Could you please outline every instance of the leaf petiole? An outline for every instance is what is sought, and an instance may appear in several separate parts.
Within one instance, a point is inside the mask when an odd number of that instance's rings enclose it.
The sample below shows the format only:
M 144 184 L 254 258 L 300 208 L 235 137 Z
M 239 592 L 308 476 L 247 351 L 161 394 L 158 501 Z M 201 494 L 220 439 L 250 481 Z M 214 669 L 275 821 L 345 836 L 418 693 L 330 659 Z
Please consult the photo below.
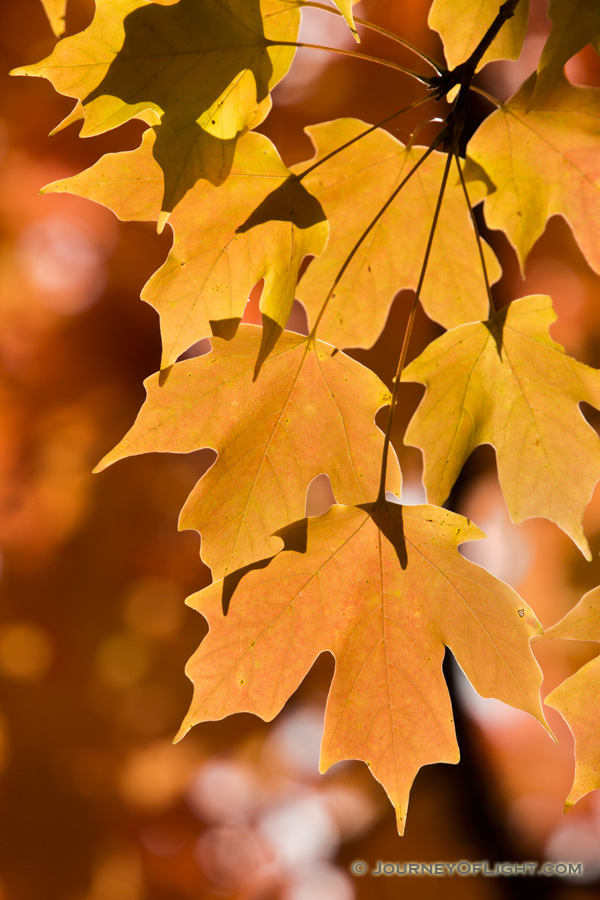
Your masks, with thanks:
M 482 241 L 480 233 L 472 205 L 471 204 L 458 153 L 454 155 L 463 191 L 474 229 L 482 270 L 491 314 L 495 311 L 495 307 L 485 260 Z
M 268 46 L 286 46 L 300 48 L 321 50 L 348 56 L 353 58 L 376 63 L 385 67 L 391 68 L 409 76 L 431 88 L 432 86 L 432 79 L 438 76 L 427 76 L 416 72 L 398 63 L 370 55 L 359 53 L 353 50 L 303 42 L 273 41 L 267 41 Z
M 443 130 L 434 140 L 431 145 L 394 190 L 363 232 L 350 251 L 339 270 L 318 314 L 308 338 L 315 339 L 317 328 L 332 297 L 336 288 L 361 245 L 399 193 L 406 184 L 437 146 L 445 140 L 447 128 Z
M 430 65 L 440 75 L 446 71 L 445 67 L 411 43 L 403 39 L 391 31 L 361 18 L 354 16 L 354 22 L 369 30 L 387 37 L 396 43 L 408 49 Z M 332 7 L 310 0 L 306 0 L 302 4 L 303 7 L 307 7 L 319 9 L 336 15 L 341 17 L 342 13 L 339 9 Z
M 385 433 L 381 467 L 381 473 L 377 504 L 385 502 L 385 492 L 387 465 L 393 417 L 397 402 L 402 371 L 403 371 L 422 289 L 441 208 L 454 152 L 452 149 L 447 157 L 434 213 L 417 286 L 411 307 L 404 335 L 394 382 L 389 414 Z M 443 131 L 435 141 L 443 140 L 444 135 Z M 436 145 L 434 141 L 428 152 Z

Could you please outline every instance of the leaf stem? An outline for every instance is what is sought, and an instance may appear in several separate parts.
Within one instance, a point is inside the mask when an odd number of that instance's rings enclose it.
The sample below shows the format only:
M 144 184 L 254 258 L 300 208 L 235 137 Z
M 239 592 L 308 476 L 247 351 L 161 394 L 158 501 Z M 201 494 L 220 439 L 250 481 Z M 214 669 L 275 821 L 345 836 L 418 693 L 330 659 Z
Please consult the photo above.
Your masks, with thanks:
M 388 458 L 394 412 L 397 404 L 401 376 L 405 363 L 421 293 L 425 277 L 437 225 L 454 152 L 453 150 L 448 153 L 438 196 L 416 290 L 411 307 L 404 335 L 398 363 L 390 405 L 390 410 L 386 427 L 382 456 L 381 473 L 377 503 L 381 504 L 385 499 L 385 490 Z
M 353 58 L 376 63 L 403 73 L 430 87 L 435 76 L 428 76 L 420 74 L 395 62 L 360 53 L 353 50 L 309 43 L 301 42 L 273 41 L 268 41 L 268 46 L 285 46 L 321 50 L 348 56 Z
M 377 503 L 382 504 L 385 498 L 385 487 L 392 425 L 399 392 L 399 387 L 429 259 L 453 157 L 456 157 L 461 182 L 475 230 L 491 311 L 494 307 L 481 240 L 458 157 L 458 145 L 464 126 L 466 101 L 478 63 L 505 22 L 512 17 L 520 0 L 505 0 L 494 20 L 477 46 L 467 60 L 451 71 L 431 80 L 435 98 L 440 100 L 455 84 L 461 87 L 453 107 L 446 120 L 446 127 L 437 140 L 445 139 L 443 144 L 447 150 L 447 157 L 418 283 L 405 330 L 390 405 L 390 411 L 386 427 L 382 457 L 381 474 Z
M 355 255 L 366 238 L 404 186 L 433 151 L 445 139 L 445 131 L 438 135 L 430 146 L 388 198 L 358 239 L 349 253 L 337 274 L 331 287 L 323 303 L 309 335 L 309 340 L 315 340 L 317 329 L 329 302 L 333 296 L 336 288 Z
M 504 105 L 498 99 L 481 88 L 477 86 L 472 85 L 471 88 L 472 91 L 479 94 L 491 103 L 498 108 L 500 108 Z
M 490 315 L 494 313 L 496 308 L 494 302 L 488 275 L 482 241 L 472 204 L 471 204 L 458 153 L 454 153 L 455 159 L 461 184 L 474 229 L 482 270 L 487 294 L 489 303 Z
M 431 99 L 429 95 L 425 94 L 408 105 L 381 120 L 367 129 L 330 152 L 303 171 L 297 177 L 300 182 L 305 176 L 336 155 L 379 128 L 408 111 L 415 108 Z
M 361 18 L 354 17 L 354 22 L 369 30 L 382 35 L 386 37 L 408 49 L 430 65 L 440 75 L 445 71 L 445 67 L 434 60 L 434 59 L 411 43 L 403 39 L 394 33 L 382 27 Z M 304 0 L 301 6 L 319 9 L 336 15 L 341 17 L 342 13 L 339 9 L 332 7 L 310 0 Z

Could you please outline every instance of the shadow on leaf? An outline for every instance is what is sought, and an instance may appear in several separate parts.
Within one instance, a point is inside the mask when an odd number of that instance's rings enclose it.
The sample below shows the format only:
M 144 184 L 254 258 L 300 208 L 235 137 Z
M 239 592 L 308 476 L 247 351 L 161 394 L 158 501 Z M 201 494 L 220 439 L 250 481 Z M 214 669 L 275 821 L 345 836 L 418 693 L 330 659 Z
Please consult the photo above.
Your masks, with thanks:
M 165 182 L 163 209 L 169 213 L 201 176 L 217 185 L 225 180 L 231 168 L 237 137 L 255 123 L 259 104 L 268 97 L 273 67 L 267 51 L 269 42 L 265 35 L 259 0 L 182 0 L 171 6 L 149 4 L 135 10 L 124 18 L 125 37 L 123 44 L 97 88 L 83 100 L 86 105 L 105 96 L 115 97 L 132 106 L 154 108 L 162 114 L 153 153 L 164 173 Z
M 490 333 L 495 343 L 499 359 L 502 360 L 503 338 L 503 333 L 506 322 L 509 306 L 507 305 L 493 314 L 490 319 L 482 323 Z
M 321 222 L 327 221 L 325 213 L 321 204 L 301 183 L 296 175 L 292 174 L 277 188 L 267 195 L 255 210 L 248 217 L 245 222 L 236 229 L 236 233 L 245 233 L 253 227 L 273 221 L 288 221 L 300 229 L 307 229 Z
M 277 555 L 248 564 L 233 572 L 229 573 L 223 578 L 222 593 L 222 604 L 223 614 L 227 615 L 232 598 L 243 577 L 252 571 L 267 567 Z M 287 526 L 274 533 L 284 541 L 283 550 L 305 553 L 307 548 L 308 519 L 304 518 Z
M 383 503 L 359 504 L 359 508 L 365 510 L 394 549 L 402 570 L 406 570 L 408 563 L 408 556 L 404 531 L 403 511 L 404 507 L 400 504 L 387 502 Z

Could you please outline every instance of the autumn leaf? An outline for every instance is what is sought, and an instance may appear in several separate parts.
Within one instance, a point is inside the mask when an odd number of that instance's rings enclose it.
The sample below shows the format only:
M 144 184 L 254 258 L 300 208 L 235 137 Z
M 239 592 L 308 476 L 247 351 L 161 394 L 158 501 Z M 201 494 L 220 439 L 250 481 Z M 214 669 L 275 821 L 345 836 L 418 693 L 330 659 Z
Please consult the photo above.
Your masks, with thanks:
M 195 487 L 181 512 L 180 527 L 197 529 L 202 535 L 202 557 L 216 578 L 280 550 L 281 542 L 273 532 L 305 514 L 306 491 L 313 478 L 322 473 L 328 473 L 336 499 L 346 503 L 361 502 L 378 492 L 383 435 L 373 422 L 377 410 L 390 401 L 389 392 L 373 372 L 326 344 L 286 331 L 263 367 L 258 380 L 253 380 L 254 365 L 261 338 L 258 327 L 243 324 L 232 341 L 213 338 L 213 353 L 178 363 L 170 369 L 164 383 L 158 374 L 146 380 L 147 399 L 132 429 L 101 463 L 98 470 L 123 457 L 151 451 L 188 452 L 207 446 L 218 451 L 217 461 Z M 388 479 L 389 490 L 398 491 L 399 470 L 394 456 Z
M 498 13 L 500 6 L 500 0 L 433 0 L 428 17 L 428 26 L 438 32 L 442 39 L 448 66 L 451 70 L 466 60 L 475 49 Z M 501 59 L 515 59 L 520 55 L 527 26 L 529 10 L 529 0 L 520 0 L 516 8 L 515 14 L 506 22 L 484 55 L 478 67 L 480 68 L 490 61 Z
M 532 296 L 516 300 L 484 322 L 468 324 L 448 332 L 430 344 L 406 369 L 402 379 L 424 383 L 427 391 L 407 430 L 405 441 L 424 450 L 424 481 L 430 502 L 443 504 L 470 453 L 480 444 L 489 443 L 496 449 L 499 478 L 510 516 L 517 523 L 531 516 L 544 516 L 555 522 L 570 536 L 588 559 L 592 559 L 582 526 L 583 513 L 600 474 L 600 446 L 597 436 L 577 406 L 583 400 L 600 409 L 600 373 L 566 355 L 562 347 L 551 339 L 548 328 L 555 318 L 549 296 Z
M 319 335 L 337 346 L 371 347 L 384 327 L 392 299 L 399 290 L 417 285 L 447 154 L 434 151 L 407 183 L 367 237 L 349 265 L 325 311 L 319 327 Z M 330 242 L 324 254 L 312 263 L 298 286 L 298 295 L 313 322 L 345 259 L 386 200 L 426 151 L 422 146 L 409 149 L 387 132 L 378 128 L 316 167 L 301 179 L 304 186 L 321 202 L 331 226 Z M 486 316 L 489 306 L 470 215 L 458 177 L 448 184 L 429 264 L 436 276 L 425 280 L 421 299 L 427 315 L 448 328 Z M 298 174 L 370 127 L 365 123 L 355 119 L 342 119 L 307 128 L 317 150 L 314 160 L 293 167 Z M 486 261 L 492 282 L 500 278 L 500 268 L 491 250 L 486 245 Z M 485 189 L 483 182 L 470 186 L 473 204 L 482 199 Z
M 483 122 L 469 143 L 469 155 L 486 171 L 497 188 L 484 199 L 486 220 L 491 228 L 504 230 L 516 250 L 522 269 L 533 245 L 543 232 L 547 221 L 553 215 L 561 215 L 567 220 L 582 251 L 591 267 L 600 273 L 600 246 L 596 236 L 600 225 L 600 90 L 575 87 L 561 77 L 556 79 L 551 88 L 529 108 L 535 84 L 535 74 L 526 82 L 515 96 Z
M 269 721 L 278 713 L 323 650 L 334 654 L 336 666 L 325 715 L 325 730 L 321 751 L 321 772 L 345 758 L 363 759 L 384 787 L 396 809 L 398 829 L 403 833 L 409 791 L 418 769 L 427 763 L 459 761 L 452 710 L 442 670 L 445 645 L 449 647 L 477 691 L 529 712 L 543 722 L 539 699 L 541 674 L 529 646 L 529 638 L 541 630 L 531 610 L 511 588 L 457 553 L 459 543 L 484 536 L 476 526 L 456 514 L 431 506 L 403 507 L 395 503 L 369 504 L 359 508 L 333 506 L 326 515 L 297 523 L 280 532 L 287 545 L 268 565 L 243 576 L 225 617 L 222 610 L 224 583 L 216 583 L 186 601 L 205 616 L 211 629 L 185 670 L 194 683 L 194 699 L 178 737 L 196 723 L 247 710 Z
M 65 16 L 67 0 L 43 0 L 41 1 L 51 26 L 53 32 L 56 37 L 60 37 L 64 33 L 65 27 Z
M 532 100 L 535 103 L 541 95 L 549 89 L 556 78 L 562 76 L 563 68 L 570 58 L 592 41 L 600 51 L 600 4 L 586 0 L 550 0 L 548 11 L 548 15 L 552 22 L 552 30 L 543 48 L 538 67 L 538 75 Z
M 252 287 L 264 278 L 260 304 L 265 326 L 258 364 L 267 356 L 289 318 L 295 296 L 298 273 L 304 256 L 320 254 L 327 240 L 328 225 L 320 204 L 285 166 L 272 143 L 263 135 L 249 132 L 238 141 L 229 181 L 218 189 L 206 181 L 197 182 L 169 219 L 174 233 L 174 245 L 164 265 L 151 277 L 141 296 L 158 310 L 161 318 L 162 368 L 169 366 L 196 341 L 211 334 L 224 319 L 230 336 L 239 322 Z M 109 154 L 85 172 L 47 186 L 45 191 L 68 191 L 106 205 L 124 220 L 153 219 L 160 206 L 161 171 L 152 155 L 154 132 L 149 128 L 140 147 L 133 151 Z
M 199 178 L 207 178 L 218 185 L 228 176 L 238 136 L 260 123 L 270 111 L 270 91 L 288 70 L 293 58 L 295 48 L 280 43 L 296 41 L 300 15 L 299 5 L 291 0 L 179 0 L 177 4 L 131 0 L 97 0 L 95 18 L 86 30 L 61 41 L 50 56 L 36 64 L 19 68 L 12 73 L 47 77 L 59 92 L 82 101 L 85 115 L 81 136 L 98 135 L 150 110 L 159 128 L 153 152 L 164 173 L 164 193 L 161 209 L 169 213 Z
M 545 699 L 546 704 L 559 711 L 569 726 L 575 740 L 575 773 L 574 782 L 565 804 L 565 812 L 587 793 L 600 787 L 600 742 L 598 738 L 598 722 L 600 718 L 600 656 L 590 661 L 551 692 Z M 600 641 L 600 588 L 596 588 L 583 596 L 576 606 L 557 623 L 545 631 L 544 638 Z

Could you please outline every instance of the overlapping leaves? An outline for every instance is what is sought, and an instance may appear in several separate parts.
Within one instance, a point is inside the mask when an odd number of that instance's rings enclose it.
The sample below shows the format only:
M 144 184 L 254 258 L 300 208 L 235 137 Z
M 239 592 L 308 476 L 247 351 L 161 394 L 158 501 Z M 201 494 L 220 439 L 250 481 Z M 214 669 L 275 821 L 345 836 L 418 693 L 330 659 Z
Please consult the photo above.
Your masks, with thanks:
M 202 534 L 202 557 L 217 578 L 278 551 L 282 543 L 273 532 L 304 515 L 307 489 L 314 476 L 328 473 L 337 499 L 345 503 L 361 503 L 377 493 L 383 436 L 374 423 L 375 412 L 390 400 L 388 391 L 373 372 L 328 345 L 287 332 L 283 335 L 255 381 L 252 377 L 261 337 L 260 328 L 244 324 L 231 342 L 213 337 L 213 353 L 179 363 L 170 369 L 164 382 L 157 374 L 146 381 L 147 399 L 132 429 L 103 461 L 103 467 L 125 456 L 152 451 L 189 452 L 206 446 L 218 451 L 217 461 L 194 489 L 182 510 L 181 526 L 196 529 Z M 399 471 L 394 458 L 387 487 L 396 492 L 399 488 Z
M 168 214 L 200 177 L 220 184 L 230 172 L 237 138 L 246 130 L 259 124 L 270 111 L 270 91 L 289 69 L 295 49 L 282 43 L 296 41 L 300 15 L 299 4 L 291 0 L 180 0 L 176 3 L 141 0 L 97 0 L 95 18 L 86 30 L 61 41 L 50 56 L 36 64 L 21 68 L 16 73 L 47 77 L 59 92 L 82 102 L 85 119 L 80 135 L 89 137 L 112 129 L 136 116 L 152 114 L 159 127 L 153 152 L 164 173 L 164 192 L 160 208 Z
M 325 253 L 311 265 L 299 286 L 298 295 L 314 319 L 340 268 L 367 226 L 393 192 L 425 154 L 426 147 L 407 147 L 381 128 L 371 132 L 328 160 L 326 156 L 368 130 L 368 125 L 356 119 L 343 119 L 307 128 L 318 152 L 309 165 L 325 160 L 301 179 L 305 187 L 320 201 L 330 223 L 331 241 Z M 361 245 L 341 279 L 320 323 L 320 335 L 338 346 L 372 346 L 384 327 L 392 299 L 399 290 L 417 285 L 447 154 L 433 152 L 412 176 Z M 486 316 L 488 302 L 471 220 L 458 178 L 447 185 L 440 221 L 434 238 L 430 266 L 436 276 L 426 281 L 420 298 L 429 316 L 448 328 Z M 498 280 L 501 271 L 493 253 L 486 245 L 486 260 L 491 281 Z M 482 180 L 471 187 L 474 203 L 482 199 L 486 190 Z M 294 167 L 300 174 L 307 164 Z
M 285 166 L 272 143 L 263 135 L 249 132 L 238 141 L 231 171 L 225 184 L 218 188 L 206 181 L 197 182 L 169 219 L 174 233 L 174 245 L 164 265 L 152 276 L 141 297 L 154 306 L 161 316 L 162 368 L 171 364 L 194 343 L 220 327 L 231 336 L 242 317 L 250 289 L 264 278 L 260 307 L 266 320 L 259 363 L 267 356 L 289 318 L 295 295 L 298 275 L 303 258 L 309 254 L 318 255 L 324 248 L 329 228 L 321 205 Z M 72 192 L 109 206 L 122 220 L 153 220 L 160 208 L 161 172 L 153 156 L 154 132 L 149 128 L 138 150 L 108 155 L 80 175 L 49 185 L 46 190 Z

